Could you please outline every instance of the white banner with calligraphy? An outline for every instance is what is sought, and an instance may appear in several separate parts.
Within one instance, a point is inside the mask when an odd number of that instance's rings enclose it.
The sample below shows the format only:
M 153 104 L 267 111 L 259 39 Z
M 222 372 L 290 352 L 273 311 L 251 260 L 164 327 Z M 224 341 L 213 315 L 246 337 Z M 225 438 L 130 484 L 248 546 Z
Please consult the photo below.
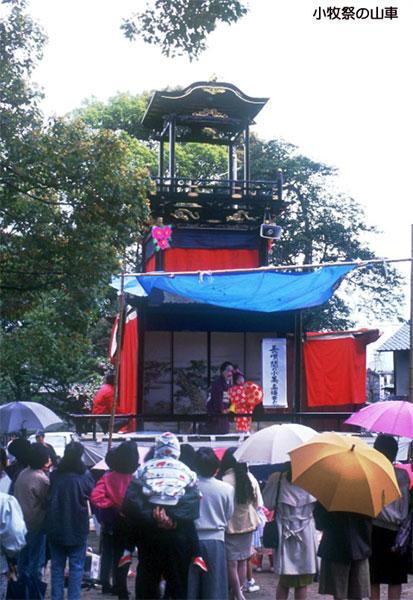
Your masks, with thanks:
M 262 376 L 264 397 L 263 402 L 263 406 L 275 408 L 288 406 L 287 395 L 287 371 L 286 342 L 286 338 L 264 338 L 262 341 Z

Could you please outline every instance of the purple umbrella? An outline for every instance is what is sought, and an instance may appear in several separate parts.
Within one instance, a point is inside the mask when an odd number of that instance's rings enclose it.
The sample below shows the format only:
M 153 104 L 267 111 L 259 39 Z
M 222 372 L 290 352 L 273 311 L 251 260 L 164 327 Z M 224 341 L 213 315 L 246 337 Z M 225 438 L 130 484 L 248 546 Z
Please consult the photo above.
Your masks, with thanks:
M 381 401 L 363 408 L 357 412 L 352 414 L 345 422 L 346 424 L 357 425 L 367 430 L 377 432 L 400 436 L 404 436 L 413 439 L 413 404 L 406 401 Z

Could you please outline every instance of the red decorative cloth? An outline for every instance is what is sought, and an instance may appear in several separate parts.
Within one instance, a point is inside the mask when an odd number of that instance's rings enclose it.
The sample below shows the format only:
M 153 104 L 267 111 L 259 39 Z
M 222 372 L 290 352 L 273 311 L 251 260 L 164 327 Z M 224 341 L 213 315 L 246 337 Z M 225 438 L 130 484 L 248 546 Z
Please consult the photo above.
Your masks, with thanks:
M 366 400 L 366 345 L 378 339 L 380 334 L 378 330 L 361 329 L 342 332 L 307 333 L 304 345 L 304 358 L 307 392 L 307 407 L 350 405 L 363 404 Z
M 129 309 L 126 315 L 121 345 L 120 365 L 119 376 L 119 403 L 116 409 L 116 414 L 136 413 L 137 381 L 138 330 L 138 322 L 136 310 Z M 114 364 L 116 363 L 118 318 L 117 316 L 112 331 L 109 353 L 110 360 Z M 130 419 L 128 424 L 119 431 L 136 431 L 136 419 Z M 111 413 L 110 408 L 107 412 Z
M 172 248 L 164 251 L 164 271 L 189 271 L 221 269 L 248 268 L 254 268 L 259 266 L 259 254 L 258 250 L 241 249 L 227 249 L 223 248 L 217 249 L 192 249 Z M 149 261 L 147 261 L 147 270 L 149 270 Z

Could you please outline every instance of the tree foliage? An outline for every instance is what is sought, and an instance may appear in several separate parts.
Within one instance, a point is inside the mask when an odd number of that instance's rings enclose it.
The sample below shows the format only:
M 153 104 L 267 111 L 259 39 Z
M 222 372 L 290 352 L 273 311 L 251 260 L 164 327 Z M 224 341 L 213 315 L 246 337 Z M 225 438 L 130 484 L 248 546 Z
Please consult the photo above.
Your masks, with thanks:
M 378 258 L 367 242 L 377 233 L 376 228 L 368 224 L 362 207 L 355 199 L 336 190 L 335 178 L 336 170 L 323 163 L 319 163 L 299 154 L 293 145 L 275 140 L 265 142 L 255 138 L 251 145 L 252 178 L 268 180 L 274 178 L 274 165 L 282 169 L 287 186 L 286 199 L 289 205 L 277 220 L 284 230 L 283 238 L 273 245 L 272 260 L 275 264 L 309 264 L 340 261 L 369 260 Z M 397 270 L 390 266 L 383 267 L 383 263 L 356 270 L 332 299 L 323 307 L 305 313 L 304 324 L 305 329 L 342 329 L 354 326 L 356 316 L 362 314 L 369 319 L 393 319 L 398 317 L 403 301 L 402 286 L 403 278 Z
M 236 0 L 151 0 L 142 12 L 134 14 L 123 21 L 122 28 L 126 37 L 131 40 L 141 37 L 145 42 L 160 46 L 162 53 L 169 57 L 185 54 L 191 60 L 196 59 L 206 49 L 206 39 L 209 34 L 214 31 L 219 22 L 230 24 L 237 21 L 248 12 L 244 2 Z
M 82 107 L 74 112 L 74 116 L 80 118 L 96 130 L 101 128 L 126 133 L 130 144 L 142 156 L 153 174 L 157 173 L 158 160 L 157 153 L 157 143 L 146 139 L 149 132 L 140 125 L 151 95 L 148 91 L 140 95 L 133 95 L 125 93 L 118 94 L 105 103 L 93 99 L 86 101 Z M 218 177 L 227 171 L 227 150 L 221 146 L 195 143 L 176 144 L 177 177 L 187 178 L 194 177 Z M 169 155 L 168 148 L 165 148 L 165 162 L 167 166 Z M 141 141 L 136 140 L 138 137 Z
M 143 222 L 148 218 L 146 195 L 148 184 L 147 152 L 142 143 L 121 131 L 92 127 L 79 118 L 59 118 L 44 124 L 37 106 L 38 92 L 30 87 L 30 75 L 41 52 L 44 37 L 25 13 L 23 2 L 12 3 L 8 17 L 1 21 L 0 62 L 9 66 L 1 71 L 1 91 L 2 121 L 0 155 L 1 230 L 2 234 L 2 389 L 6 401 L 13 397 L 24 399 L 53 388 L 58 397 L 64 397 L 70 384 L 89 371 L 98 360 L 91 343 L 92 331 L 100 315 L 105 315 L 110 277 L 120 269 L 120 261 L 129 251 L 133 265 Z

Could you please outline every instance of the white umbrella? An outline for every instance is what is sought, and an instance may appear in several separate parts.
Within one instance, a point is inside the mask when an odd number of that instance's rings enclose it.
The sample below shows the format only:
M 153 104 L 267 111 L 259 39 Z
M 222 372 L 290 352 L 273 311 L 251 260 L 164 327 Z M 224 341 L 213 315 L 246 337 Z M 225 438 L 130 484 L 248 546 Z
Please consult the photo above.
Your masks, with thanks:
M 16 432 L 22 429 L 30 430 L 44 429 L 51 425 L 62 423 L 62 420 L 51 410 L 42 404 L 34 402 L 23 402 L 16 401 L 0 406 L 0 433 L 9 433 Z
M 263 429 L 253 434 L 238 448 L 234 454 L 235 458 L 240 462 L 247 462 L 251 465 L 267 464 L 266 465 L 283 463 L 290 460 L 288 453 L 296 447 L 312 438 L 317 432 L 312 428 L 299 424 L 291 423 L 274 425 Z

